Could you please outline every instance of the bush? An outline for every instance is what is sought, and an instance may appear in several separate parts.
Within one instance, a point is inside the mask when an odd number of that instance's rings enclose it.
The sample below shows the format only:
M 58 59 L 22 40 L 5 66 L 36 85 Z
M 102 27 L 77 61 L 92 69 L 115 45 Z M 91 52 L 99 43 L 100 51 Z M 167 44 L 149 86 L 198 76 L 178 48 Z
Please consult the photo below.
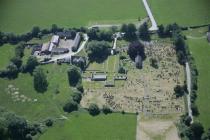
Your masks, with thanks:
M 51 119 L 47 119 L 45 124 L 47 124 L 45 125 L 49 127 L 53 125 L 53 120 Z
M 109 107 L 105 106 L 104 105 L 102 110 L 104 114 L 108 114 L 113 112 L 112 111 Z
M 74 111 L 78 110 L 78 105 L 75 101 L 71 100 L 65 104 L 63 108 L 64 111 L 69 113 Z
M 176 96 L 177 97 L 182 97 L 185 93 L 185 86 L 183 86 L 177 85 L 174 89 L 174 93 Z
M 126 73 L 126 69 L 124 67 L 120 66 L 118 70 L 118 73 L 125 74 Z
M 153 68 L 158 69 L 159 65 L 158 67 L 158 63 L 157 59 L 151 58 L 150 60 L 150 64 Z
M 193 116 L 198 116 L 199 114 L 198 108 L 195 103 L 192 103 L 191 106 Z
M 100 114 L 100 110 L 98 106 L 95 104 L 91 104 L 89 107 L 88 112 L 89 110 L 90 115 L 95 116 L 99 114 Z
M 122 60 L 126 59 L 126 56 L 122 55 L 120 55 L 120 60 Z
M 78 103 L 79 104 L 82 98 L 82 94 L 79 92 L 74 92 L 72 96 L 73 100 L 74 101 Z
M 76 89 L 82 93 L 84 92 L 84 89 L 82 84 L 80 82 L 79 84 L 77 84 L 76 88 L 78 88 Z
M 69 85 L 72 86 L 77 86 L 75 85 L 79 84 L 80 81 L 81 83 L 81 77 L 82 79 L 80 72 L 81 72 L 79 68 L 73 65 L 71 65 L 67 73 L 68 75 Z
M 41 92 L 42 93 L 46 91 L 48 86 L 47 78 L 44 72 L 43 73 L 43 69 L 40 67 L 39 67 L 35 69 L 34 76 L 34 87 L 37 92 Z

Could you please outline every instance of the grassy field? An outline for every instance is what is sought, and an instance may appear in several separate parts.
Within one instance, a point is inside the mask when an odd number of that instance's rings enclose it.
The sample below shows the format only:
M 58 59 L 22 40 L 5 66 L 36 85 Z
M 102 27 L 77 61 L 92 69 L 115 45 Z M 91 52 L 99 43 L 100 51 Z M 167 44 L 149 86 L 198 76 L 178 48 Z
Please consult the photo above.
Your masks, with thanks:
M 35 0 L 37 1 L 31 0 L 9 0 L 11 1 L 5 0 L 0 0 L 0 30 L 8 32 L 15 32 L 20 33 L 29 31 L 35 25 L 43 27 L 48 27 L 52 25 L 52 24 L 56 24 L 60 26 L 69 27 L 76 27 L 85 26 L 90 24 L 105 23 L 114 23 L 133 22 L 138 21 L 138 17 L 144 18 L 146 15 L 146 13 L 142 3 L 138 0 L 129 0 L 131 1 L 123 0 L 52 0 Z
M 44 118 L 51 117 L 58 117 L 64 113 L 62 109 L 62 107 L 66 100 L 70 98 L 72 91 L 68 85 L 67 72 L 68 65 L 65 65 L 59 66 L 55 64 L 52 64 L 48 65 L 42 66 L 46 73 L 49 84 L 47 92 L 43 93 L 38 93 L 34 90 L 33 83 L 33 77 L 29 74 L 19 74 L 18 78 L 14 80 L 12 80 L 4 79 L 0 78 L 0 99 L 1 105 L 11 111 L 15 112 L 16 114 L 24 116 L 26 119 L 31 120 L 43 120 Z M 19 89 L 18 91 L 20 96 L 18 97 L 20 98 L 21 95 L 26 97 L 32 101 L 23 101 L 22 98 L 18 101 L 15 101 L 16 97 L 13 95 L 8 93 L 7 89 L 8 85 L 13 85 L 14 87 Z M 56 90 L 57 88 L 60 92 L 56 95 Z M 33 101 L 36 100 L 38 101 Z
M 190 50 L 192 54 L 195 59 L 196 64 L 199 72 L 198 81 L 198 97 L 196 101 L 200 114 L 198 118 L 203 124 L 206 129 L 209 128 L 210 128 L 210 109 L 209 111 L 210 106 L 209 102 L 210 98 L 210 93 L 209 95 L 210 89 L 209 83 L 210 75 L 210 62 L 209 64 L 210 56 L 210 44 L 208 44 L 206 38 L 202 39 L 188 39 L 188 43 L 190 47 Z
M 14 50 L 15 50 L 15 46 L 7 44 L 6 45 L 0 46 L 0 69 L 4 69 L 9 63 L 10 59 L 15 55 Z
M 187 26 L 190 25 L 199 25 L 206 24 L 210 23 L 210 14 L 209 10 L 210 4 L 209 0 L 149 0 L 149 5 L 150 5 L 155 18 L 156 19 L 158 24 L 164 24 L 173 23 L 175 22 L 181 25 Z
M 69 139 L 76 140 L 129 140 L 133 140 L 135 139 L 136 127 L 136 116 L 134 115 L 124 115 L 116 113 L 108 115 L 101 115 L 94 117 L 93 117 L 86 113 L 77 113 L 73 115 L 72 114 L 69 118 L 71 119 L 65 121 L 61 124 L 57 124 L 53 127 L 51 128 L 41 136 L 40 140 L 65 140 Z

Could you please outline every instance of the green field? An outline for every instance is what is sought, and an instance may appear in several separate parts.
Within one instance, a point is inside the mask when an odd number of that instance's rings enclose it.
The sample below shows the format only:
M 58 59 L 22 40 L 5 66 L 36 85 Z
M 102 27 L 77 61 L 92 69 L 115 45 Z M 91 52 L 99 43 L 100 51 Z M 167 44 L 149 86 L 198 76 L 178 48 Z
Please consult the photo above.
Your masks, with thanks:
M 196 103 L 198 106 L 199 111 L 200 115 L 199 114 L 198 118 L 202 123 L 206 129 L 209 128 L 210 128 L 210 103 L 209 105 L 210 97 L 210 88 L 209 84 L 210 76 L 210 62 L 209 64 L 210 56 L 210 44 L 208 44 L 206 38 L 202 38 L 204 39 L 188 39 L 188 43 L 190 47 L 190 50 L 192 54 L 195 59 L 196 64 L 199 72 L 198 81 L 198 97 L 196 101 Z
M 193 25 L 199 25 L 206 24 L 210 24 L 210 14 L 209 10 L 210 4 L 209 0 L 149 0 L 149 5 L 150 5 L 155 18 L 156 19 L 158 24 L 167 24 L 176 22 L 177 23 L 184 26 Z
M 62 123 L 58 124 L 51 128 L 41 136 L 40 140 L 66 140 L 70 139 L 75 140 L 133 140 L 135 139 L 136 131 L 136 115 L 126 115 L 115 113 L 108 115 L 101 115 L 94 117 L 93 117 L 86 113 L 77 113 L 75 114 L 70 116 L 69 119 Z
M 15 49 L 15 46 L 7 44 L 6 45 L 0 46 L 0 70 L 5 68 L 9 63 L 10 59 L 15 55 L 15 51 L 14 53 Z
M 28 32 L 32 27 L 36 25 L 42 27 L 48 27 L 52 25 L 52 24 L 56 24 L 63 27 L 77 27 L 100 23 L 114 23 L 133 22 L 138 21 L 138 17 L 142 18 L 146 17 L 146 13 L 142 3 L 138 0 L 129 0 L 131 1 L 125 0 L 17 0 L 0 0 L 0 30 L 8 32 L 18 32 L 16 33 Z
M 49 84 L 47 92 L 43 93 L 38 93 L 34 90 L 33 83 L 33 77 L 29 74 L 22 74 L 20 73 L 17 79 L 13 80 L 4 79 L 0 78 L 0 98 L 1 106 L 4 107 L 9 110 L 14 112 L 19 115 L 24 116 L 26 119 L 31 120 L 42 120 L 48 117 L 59 117 L 64 113 L 62 109 L 62 107 L 67 99 L 69 99 L 71 95 L 72 91 L 68 85 L 67 72 L 68 65 L 63 65 L 59 66 L 55 64 L 49 64 L 51 65 L 46 65 L 42 66 L 46 73 Z M 27 101 L 23 102 L 22 100 L 18 101 L 14 101 L 14 96 L 8 93 L 6 89 L 7 89 L 8 85 L 14 85 L 16 89 L 17 87 L 19 90 L 19 95 L 23 95 L 31 99 L 31 101 Z M 61 93 L 56 94 L 55 89 L 56 91 L 56 87 L 60 92 Z M 37 99 L 36 103 L 33 99 Z

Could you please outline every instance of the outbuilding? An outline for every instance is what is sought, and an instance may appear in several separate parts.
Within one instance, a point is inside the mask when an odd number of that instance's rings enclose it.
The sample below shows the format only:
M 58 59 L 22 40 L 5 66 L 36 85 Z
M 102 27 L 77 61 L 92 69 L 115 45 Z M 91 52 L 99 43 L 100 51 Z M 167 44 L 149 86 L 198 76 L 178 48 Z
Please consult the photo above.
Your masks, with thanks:
M 207 39 L 210 44 L 210 32 L 207 32 Z
M 52 43 L 57 46 L 58 44 L 59 46 L 59 36 L 57 35 L 53 35 L 51 39 L 51 43 Z
M 142 67 L 142 57 L 139 55 L 137 55 L 135 59 L 135 64 L 136 68 L 141 69 Z
M 100 73 L 96 74 L 98 73 L 93 73 L 95 74 L 92 74 L 91 80 L 94 81 L 106 81 L 107 79 L 107 75 L 102 73 L 98 74 Z
M 51 53 L 55 55 L 64 54 L 69 52 L 69 49 L 67 48 L 53 48 L 51 52 Z

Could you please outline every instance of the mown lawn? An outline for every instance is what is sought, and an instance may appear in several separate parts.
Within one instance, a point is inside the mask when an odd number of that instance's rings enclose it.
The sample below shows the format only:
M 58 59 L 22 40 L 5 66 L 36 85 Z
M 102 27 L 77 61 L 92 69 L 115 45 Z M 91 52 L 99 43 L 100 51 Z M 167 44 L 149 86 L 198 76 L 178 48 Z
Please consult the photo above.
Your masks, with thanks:
M 5 68 L 9 63 L 11 58 L 15 55 L 15 46 L 7 44 L 6 44 L 2 46 L 0 46 L 0 70 Z
M 184 26 L 192 25 L 196 25 L 209 24 L 210 22 L 210 14 L 209 10 L 210 4 L 209 0 L 148 0 L 155 18 L 156 19 L 158 24 L 167 24 L 176 22 L 177 23 Z
M 188 39 L 188 43 L 192 54 L 195 59 L 196 64 L 199 72 L 198 81 L 198 97 L 196 101 L 196 103 L 198 106 L 199 112 L 200 114 L 197 119 L 201 121 L 205 128 L 210 128 L 210 103 L 209 105 L 210 97 L 210 88 L 209 84 L 210 76 L 210 61 L 209 63 L 210 57 L 210 44 L 208 44 L 206 38 L 204 39 Z
M 58 117 L 64 113 L 62 109 L 62 108 L 64 104 L 70 97 L 72 93 L 72 89 L 68 86 L 67 70 L 69 66 L 67 65 L 63 65 L 59 66 L 55 64 L 48 64 L 50 65 L 46 65 L 42 66 L 47 75 L 47 78 L 49 83 L 48 90 L 44 93 L 38 93 L 34 90 L 33 83 L 33 78 L 34 77 L 29 74 L 24 74 L 20 73 L 17 79 L 13 80 L 4 79 L 0 78 L 0 106 L 4 107 L 9 110 L 14 112 L 19 115 L 24 116 L 26 119 L 31 120 L 42 120 L 48 117 Z M 13 85 L 16 86 L 14 87 L 19 89 L 19 95 L 23 95 L 31 99 L 31 101 L 22 102 L 22 100 L 18 101 L 15 102 L 12 95 L 8 93 L 6 89 L 9 85 Z M 58 89 L 60 93 L 56 94 L 56 93 L 56 89 Z M 34 100 L 38 100 L 35 103 Z
M 136 115 L 126 115 L 115 113 L 108 115 L 101 115 L 94 117 L 93 117 L 86 113 L 77 113 L 75 114 L 70 116 L 69 119 L 62 123 L 58 124 L 57 124 L 51 128 L 41 136 L 40 140 L 66 140 L 70 139 L 75 140 L 135 140 L 136 130 Z
M 0 30 L 7 32 L 15 32 L 20 33 L 29 31 L 34 25 L 40 26 L 45 28 L 51 26 L 52 24 L 56 24 L 63 27 L 77 27 L 100 23 L 114 23 L 133 22 L 137 22 L 139 17 L 142 18 L 146 17 L 146 13 L 142 3 L 138 0 L 77 0 L 17 0 L 0 0 Z

